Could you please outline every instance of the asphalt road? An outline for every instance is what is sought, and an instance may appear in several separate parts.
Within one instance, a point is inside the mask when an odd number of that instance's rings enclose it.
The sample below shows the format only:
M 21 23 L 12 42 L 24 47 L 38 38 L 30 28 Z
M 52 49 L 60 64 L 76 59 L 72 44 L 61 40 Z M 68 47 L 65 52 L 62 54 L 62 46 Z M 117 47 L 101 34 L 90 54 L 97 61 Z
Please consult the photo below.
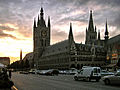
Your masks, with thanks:
M 93 81 L 89 82 L 85 81 L 74 81 L 73 76 L 74 75 L 66 75 L 50 76 L 37 75 L 31 74 L 20 74 L 16 72 L 14 73 L 12 73 L 12 79 L 15 85 L 18 89 L 19 90 L 120 90 L 120 86 L 109 86 L 103 85 L 105 84 L 101 81 L 99 82 Z

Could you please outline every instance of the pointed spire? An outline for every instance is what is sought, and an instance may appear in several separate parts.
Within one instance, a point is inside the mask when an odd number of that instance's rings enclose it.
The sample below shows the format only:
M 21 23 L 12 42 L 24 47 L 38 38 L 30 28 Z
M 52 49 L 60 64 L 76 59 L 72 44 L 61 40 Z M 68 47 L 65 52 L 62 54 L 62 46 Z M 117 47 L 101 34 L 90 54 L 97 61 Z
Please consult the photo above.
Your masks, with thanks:
M 40 18 L 43 19 L 44 14 L 43 9 L 41 6 L 40 14 Z
M 48 27 L 50 27 L 50 16 L 48 16 Z
M 69 35 L 69 39 L 70 39 L 74 40 L 73 39 L 72 27 L 72 23 L 70 23 L 70 28 Z
M 95 27 L 95 33 L 97 29 L 96 28 L 96 24 Z
M 100 30 L 98 30 L 98 40 L 100 40 Z
M 107 21 L 106 19 L 106 24 L 105 31 L 105 35 L 108 35 L 108 30 L 107 25 Z
M 22 60 L 22 48 L 20 51 L 20 60 Z
M 86 28 L 86 33 L 87 31 L 87 26 Z
M 38 20 L 37 25 L 39 25 L 39 19 L 40 21 L 39 16 L 38 14 L 38 16 Z
M 94 28 L 92 15 L 92 10 L 90 10 L 90 16 L 88 29 L 90 31 L 94 31 Z
M 34 28 L 36 28 L 36 21 L 34 17 Z
M 107 18 L 106 20 L 105 31 L 105 40 L 107 40 L 109 38 L 108 33 L 109 35 L 107 24 Z

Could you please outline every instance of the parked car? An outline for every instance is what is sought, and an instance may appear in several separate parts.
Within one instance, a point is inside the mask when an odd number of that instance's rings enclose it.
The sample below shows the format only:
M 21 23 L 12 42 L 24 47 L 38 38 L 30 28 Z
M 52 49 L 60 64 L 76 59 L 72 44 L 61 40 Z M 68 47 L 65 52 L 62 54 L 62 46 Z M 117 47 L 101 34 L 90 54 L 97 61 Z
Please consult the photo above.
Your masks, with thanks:
M 117 71 L 114 75 L 104 76 L 102 79 L 106 85 L 115 84 L 120 84 L 120 71 Z
M 45 74 L 46 75 L 58 75 L 59 73 L 60 72 L 56 69 L 52 69 L 48 70 Z
M 25 71 L 21 71 L 18 73 L 23 74 L 29 74 L 29 72 Z
M 73 68 L 72 67 L 69 71 L 69 74 L 72 75 L 73 75 L 77 73 L 77 69 Z
M 31 74 L 36 74 L 40 71 L 36 69 L 32 69 L 28 72 Z
M 45 75 L 48 70 L 39 70 L 41 71 L 37 74 L 41 75 Z
M 85 67 L 83 68 L 74 75 L 74 79 L 76 80 L 80 80 L 79 79 L 91 81 L 91 79 L 96 79 L 94 80 L 99 81 L 101 78 L 101 72 L 100 74 L 101 70 L 100 67 Z
M 40 70 L 39 74 L 42 75 L 52 75 L 50 76 L 54 75 L 58 75 L 59 73 L 60 72 L 56 69 L 50 69 L 48 70 Z
M 101 70 L 101 76 L 113 75 L 115 74 L 112 72 L 106 71 L 108 70 Z

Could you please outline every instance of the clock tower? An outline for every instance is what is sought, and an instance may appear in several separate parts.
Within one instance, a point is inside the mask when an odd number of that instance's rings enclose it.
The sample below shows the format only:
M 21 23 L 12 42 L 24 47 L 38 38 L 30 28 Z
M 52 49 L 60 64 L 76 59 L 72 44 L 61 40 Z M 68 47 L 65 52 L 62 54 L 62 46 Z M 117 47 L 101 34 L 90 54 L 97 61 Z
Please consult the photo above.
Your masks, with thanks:
M 38 61 L 41 56 L 45 48 L 46 47 L 50 45 L 50 17 L 48 17 L 48 23 L 47 27 L 44 19 L 44 15 L 43 8 L 41 8 L 40 13 L 38 16 L 37 24 L 36 25 L 36 21 L 34 18 L 33 32 L 33 43 L 34 47 L 33 45 L 34 58 L 35 62 L 37 59 Z

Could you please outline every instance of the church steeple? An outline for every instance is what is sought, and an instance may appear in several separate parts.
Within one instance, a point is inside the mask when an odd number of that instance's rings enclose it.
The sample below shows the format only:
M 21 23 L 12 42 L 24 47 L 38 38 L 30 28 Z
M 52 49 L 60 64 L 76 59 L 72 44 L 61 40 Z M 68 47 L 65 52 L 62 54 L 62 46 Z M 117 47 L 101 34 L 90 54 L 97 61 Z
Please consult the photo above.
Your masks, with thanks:
M 39 16 L 38 14 L 38 20 L 37 25 L 38 27 L 40 20 L 39 22 L 40 18 L 39 20 Z
M 95 33 L 97 29 L 95 25 Z
M 106 19 L 105 31 L 105 40 L 108 40 L 109 36 L 107 35 L 109 34 L 107 25 L 107 21 Z
M 50 15 L 48 18 L 48 27 L 50 27 Z
M 36 21 L 34 17 L 34 26 L 32 27 L 36 28 Z
M 22 50 L 20 50 L 20 60 L 22 60 Z
M 40 15 L 40 19 L 43 19 L 44 15 L 43 8 L 41 6 Z
M 44 19 L 44 15 L 43 8 L 41 6 L 40 13 L 40 20 L 39 18 L 39 14 L 38 17 L 38 24 L 37 22 L 38 26 L 42 27 L 46 27 L 46 24 Z
M 86 33 L 87 31 L 87 26 L 86 28 Z
M 98 40 L 100 40 L 100 30 L 98 30 Z
M 93 31 L 94 33 L 94 28 L 92 15 L 92 10 L 90 10 L 90 16 L 88 29 L 89 31 Z
M 69 40 L 74 40 L 72 30 L 72 24 L 70 22 L 70 27 L 69 36 Z

